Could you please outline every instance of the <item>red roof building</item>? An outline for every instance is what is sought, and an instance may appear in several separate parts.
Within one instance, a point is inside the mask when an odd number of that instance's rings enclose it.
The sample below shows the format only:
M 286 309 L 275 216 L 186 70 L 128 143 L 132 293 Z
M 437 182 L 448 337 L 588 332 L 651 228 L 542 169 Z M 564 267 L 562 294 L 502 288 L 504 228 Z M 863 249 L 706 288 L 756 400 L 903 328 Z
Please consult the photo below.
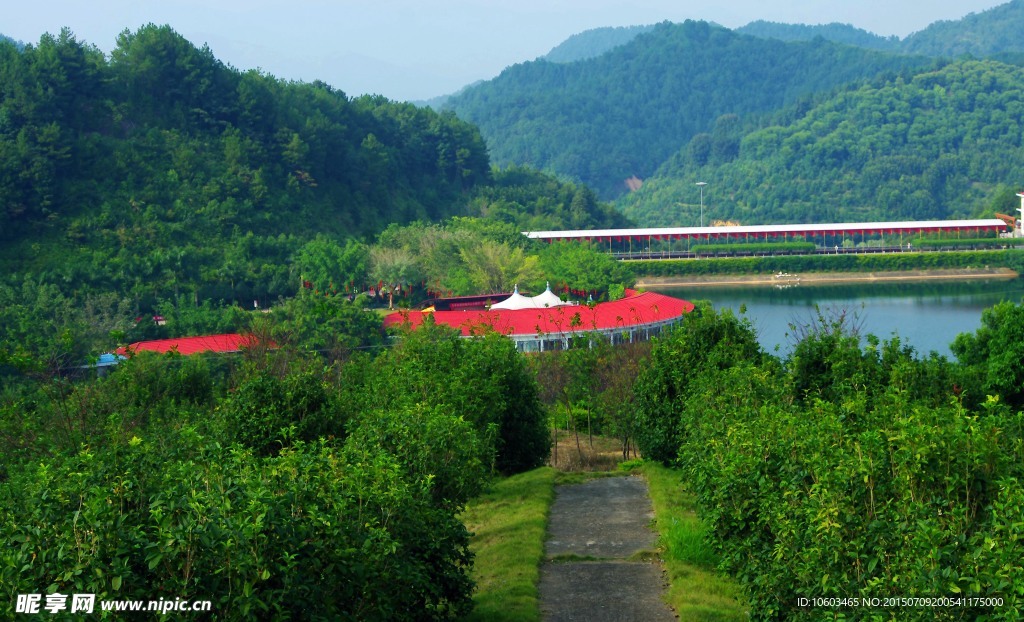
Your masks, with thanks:
M 253 343 L 252 335 L 232 334 L 226 334 L 144 341 L 134 343 L 118 349 L 117 354 L 125 354 L 146 351 L 165 353 L 173 351 L 183 355 L 188 355 L 206 352 L 223 353 L 230 353 L 237 352 Z
M 693 304 L 687 301 L 651 292 L 639 293 L 628 289 L 627 296 L 619 300 L 591 305 L 572 305 L 548 308 L 476 311 L 438 311 L 431 313 L 416 311 L 402 311 L 391 314 L 384 319 L 385 327 L 409 326 L 415 329 L 430 315 L 436 323 L 457 329 L 466 337 L 488 330 L 494 330 L 513 339 L 519 350 L 529 352 L 566 348 L 571 337 L 586 334 L 600 334 L 614 343 L 630 342 L 648 339 L 667 327 L 678 322 L 684 314 L 693 310 Z

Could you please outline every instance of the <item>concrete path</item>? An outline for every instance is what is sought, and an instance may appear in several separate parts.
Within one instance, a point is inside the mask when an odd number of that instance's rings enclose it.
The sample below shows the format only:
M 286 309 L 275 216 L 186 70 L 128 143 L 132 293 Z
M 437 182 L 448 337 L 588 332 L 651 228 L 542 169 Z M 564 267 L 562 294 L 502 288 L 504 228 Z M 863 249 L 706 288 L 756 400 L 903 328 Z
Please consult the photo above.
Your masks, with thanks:
M 539 587 L 542 619 L 547 622 L 585 621 L 590 622 L 674 622 L 677 618 L 661 598 L 665 585 L 663 571 L 657 562 L 627 561 L 634 553 L 654 549 L 657 535 L 650 527 L 653 515 L 645 480 L 639 476 L 595 479 L 582 484 L 558 487 L 550 515 L 546 553 L 547 560 L 542 567 Z

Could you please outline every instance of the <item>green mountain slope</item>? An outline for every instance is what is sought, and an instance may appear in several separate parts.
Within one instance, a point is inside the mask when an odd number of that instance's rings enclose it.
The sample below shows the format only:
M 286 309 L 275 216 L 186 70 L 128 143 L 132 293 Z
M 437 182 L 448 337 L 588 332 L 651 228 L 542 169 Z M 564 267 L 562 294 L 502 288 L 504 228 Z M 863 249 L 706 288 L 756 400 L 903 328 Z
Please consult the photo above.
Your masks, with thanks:
M 789 43 L 746 36 L 701 22 L 664 23 L 597 58 L 569 64 L 536 61 L 510 67 L 498 77 L 452 98 L 447 105 L 461 117 L 480 126 L 494 162 L 526 164 L 582 181 L 608 198 L 626 190 L 625 180 L 634 176 L 645 178 L 694 135 L 707 130 L 720 115 L 731 113 L 746 115 L 772 111 L 809 95 L 885 72 L 920 67 L 926 62 L 821 41 Z
M 959 20 L 935 22 L 923 30 L 907 37 L 902 43 L 901 48 L 906 53 L 934 56 L 959 57 L 967 54 L 977 57 L 985 57 L 1012 52 L 1024 52 L 1024 42 L 1020 35 L 1024 25 L 1024 0 L 1013 0 L 1007 3 L 979 13 L 973 13 Z
M 757 20 L 736 30 L 743 34 L 786 41 L 809 41 L 819 37 L 838 43 L 867 48 L 934 57 L 958 58 L 963 56 L 1013 58 L 1015 63 L 1024 50 L 1024 40 L 1018 35 L 1024 27 L 1024 0 L 1013 0 L 1007 3 L 979 13 L 971 13 L 958 20 L 939 21 L 901 40 L 897 37 L 882 37 L 846 24 L 812 25 L 775 23 Z
M 670 160 L 638 191 L 623 199 L 622 210 L 642 226 L 695 225 L 697 218 L 697 180 L 706 181 L 705 198 L 707 219 L 735 219 L 744 224 L 950 218 L 977 215 L 992 208 L 1013 209 L 1013 191 L 1024 177 L 1024 69 L 991 61 L 963 61 L 907 79 L 898 78 L 844 91 L 799 115 L 792 122 L 756 130 L 743 136 L 735 157 L 725 161 L 701 157 L 703 152 L 692 143 Z
M 122 34 L 109 60 L 96 48 L 79 42 L 68 30 L 20 50 L 11 43 L 0 43 L 0 275 L 20 274 L 58 285 L 64 290 L 132 293 L 135 300 L 190 293 L 197 299 L 264 300 L 293 294 L 299 281 L 294 260 L 304 244 L 320 235 L 336 239 L 372 237 L 391 224 L 494 213 L 502 220 L 522 226 L 538 221 L 557 227 L 580 221 L 588 226 L 606 226 L 624 219 L 579 187 L 542 176 L 501 173 L 496 184 L 479 130 L 452 115 L 373 97 L 350 98 L 322 83 L 288 83 L 254 71 L 242 73 L 224 65 L 206 48 L 197 48 L 168 27 L 149 26 Z

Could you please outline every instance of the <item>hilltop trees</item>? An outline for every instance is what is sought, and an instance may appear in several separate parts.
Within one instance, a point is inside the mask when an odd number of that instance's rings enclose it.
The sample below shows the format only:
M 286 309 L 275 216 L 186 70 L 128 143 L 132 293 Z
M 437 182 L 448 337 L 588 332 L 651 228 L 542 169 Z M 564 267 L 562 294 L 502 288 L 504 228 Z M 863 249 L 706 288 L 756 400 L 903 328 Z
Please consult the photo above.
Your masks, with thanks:
M 912 76 L 881 77 L 872 84 L 850 88 L 779 119 L 779 123 L 740 131 L 735 155 L 715 160 L 705 138 L 697 136 L 664 165 L 641 189 L 622 201 L 625 214 L 649 227 L 695 220 L 678 210 L 679 204 L 695 204 L 692 179 L 714 179 L 714 217 L 747 223 L 918 220 L 974 217 L 998 210 L 1022 165 L 1022 134 L 1018 122 L 1024 78 L 1022 69 L 993 61 L 962 61 Z
M 22 49 L 0 41 L 0 236 L 8 242 L 0 263 L 16 284 L 25 277 L 59 285 L 65 295 L 116 291 L 131 302 L 133 317 L 172 307 L 178 316 L 189 299 L 196 308 L 218 301 L 265 308 L 303 284 L 315 291 L 350 294 L 388 283 L 391 295 L 410 291 L 508 291 L 517 281 L 542 283 L 520 232 L 537 228 L 610 227 L 628 222 L 586 188 L 519 166 L 492 170 L 480 132 L 455 116 L 375 97 L 352 98 L 322 82 L 288 83 L 256 71 L 239 72 L 219 61 L 208 47 L 196 47 L 166 26 L 149 25 L 121 33 L 110 59 L 65 31 Z M 458 232 L 441 226 L 424 228 L 438 235 L 413 243 L 372 240 L 389 225 L 447 221 L 460 217 Z
M 770 112 L 816 93 L 826 92 L 843 84 L 871 78 L 884 72 L 923 67 L 926 59 L 891 55 L 816 40 L 811 42 L 788 43 L 745 36 L 708 23 L 688 21 L 681 24 L 664 23 L 597 57 L 562 65 L 542 60 L 511 66 L 493 80 L 467 88 L 447 101 L 446 106 L 480 127 L 496 164 L 524 164 L 584 182 L 605 199 L 617 197 L 626 191 L 625 181 L 634 175 L 644 179 L 697 134 L 707 132 L 717 118 L 725 114 L 748 116 Z
M 372 235 L 391 222 L 444 218 L 461 210 L 467 192 L 490 178 L 490 167 L 484 143 L 475 129 L 452 116 L 376 98 L 352 99 L 324 84 L 287 83 L 256 72 L 240 73 L 217 60 L 209 48 L 197 48 L 166 26 L 149 26 L 122 33 L 108 63 L 100 52 L 77 41 L 68 30 L 19 51 L 10 42 L 0 45 L 0 190 L 4 197 L 0 233 L 13 245 L 40 244 L 32 255 L 45 270 L 78 272 L 60 275 L 80 288 L 119 289 L 141 299 L 171 287 L 195 291 L 197 298 L 268 299 L 286 293 L 300 279 L 286 267 L 305 242 L 319 234 L 336 239 Z M 26 268 L 14 258 L 31 254 L 15 252 L 4 258 L 10 273 Z

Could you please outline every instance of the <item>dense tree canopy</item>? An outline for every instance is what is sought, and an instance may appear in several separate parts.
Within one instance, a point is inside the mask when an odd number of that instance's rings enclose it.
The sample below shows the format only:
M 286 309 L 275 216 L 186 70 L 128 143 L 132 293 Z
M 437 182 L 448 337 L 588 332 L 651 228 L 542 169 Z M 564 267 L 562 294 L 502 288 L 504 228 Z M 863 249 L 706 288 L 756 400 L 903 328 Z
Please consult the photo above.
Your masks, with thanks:
M 963 218 L 1007 209 L 1007 190 L 1018 187 L 1024 166 L 1024 138 L 1019 121 L 1024 111 L 1024 69 L 993 61 L 962 61 L 910 77 L 894 76 L 836 94 L 775 124 L 737 136 L 737 153 L 718 159 L 697 144 L 700 136 L 669 160 L 642 189 L 623 200 L 624 213 L 646 226 L 690 224 L 695 221 L 697 195 L 692 180 L 707 180 L 706 210 L 713 218 L 738 220 L 743 224 Z
M 58 285 L 65 295 L 115 291 L 147 314 L 162 300 L 233 301 L 265 307 L 307 283 L 319 290 L 354 291 L 384 280 L 380 262 L 370 262 L 368 242 L 391 223 L 436 222 L 454 216 L 484 216 L 526 229 L 618 225 L 626 221 L 587 189 L 520 167 L 493 172 L 479 131 L 449 114 L 373 97 L 352 98 L 322 83 L 288 83 L 256 71 L 240 72 L 221 63 L 208 47 L 197 48 L 168 27 L 151 25 L 121 34 L 109 59 L 65 30 L 22 49 L 0 41 L 0 266 L 18 288 L 25 277 Z M 423 279 L 400 277 L 395 284 Z
M 487 140 L 493 159 L 500 164 L 526 164 L 585 182 L 603 197 L 613 197 L 627 190 L 624 181 L 632 177 L 646 178 L 669 156 L 724 113 L 751 114 L 773 110 L 816 92 L 827 91 L 848 82 L 872 77 L 882 72 L 922 66 L 925 61 L 833 44 L 820 39 L 812 42 L 788 43 L 745 36 L 701 21 L 678 24 L 665 23 L 598 57 L 569 64 L 558 64 L 540 60 L 509 67 L 497 79 L 468 88 L 445 104 L 464 118 L 478 124 Z

